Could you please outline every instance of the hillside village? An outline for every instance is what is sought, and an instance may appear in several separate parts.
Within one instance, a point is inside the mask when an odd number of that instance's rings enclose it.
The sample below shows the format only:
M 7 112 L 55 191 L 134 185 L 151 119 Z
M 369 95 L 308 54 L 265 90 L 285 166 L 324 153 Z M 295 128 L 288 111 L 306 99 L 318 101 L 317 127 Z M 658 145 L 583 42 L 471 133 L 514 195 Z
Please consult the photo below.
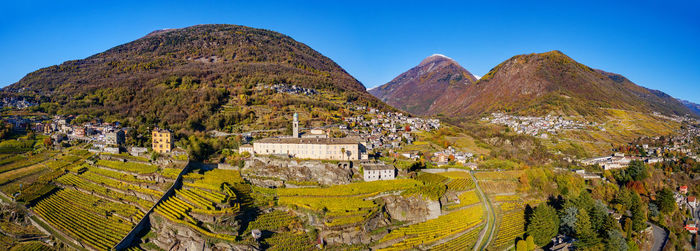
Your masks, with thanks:
M 485 117 L 481 120 L 494 124 L 505 125 L 516 133 L 529 135 L 544 138 L 548 138 L 559 133 L 564 130 L 578 130 L 589 129 L 598 127 L 597 123 L 593 122 L 582 122 L 566 119 L 561 116 L 548 115 L 544 117 L 524 116 L 509 115 L 502 113 L 492 113 L 490 117 Z
M 402 181 L 414 174 L 407 168 L 405 163 L 422 163 L 426 166 L 436 168 L 419 171 L 418 177 L 428 177 L 430 172 L 455 172 L 460 175 L 465 175 L 467 169 L 485 175 L 494 172 L 481 166 L 482 159 L 449 145 L 441 149 L 430 152 L 405 151 L 422 135 L 434 133 L 448 125 L 442 125 L 440 119 L 413 117 L 400 112 L 384 111 L 374 108 L 347 103 L 349 109 L 362 115 L 341 118 L 343 122 L 314 128 L 301 128 L 298 114 L 293 114 L 290 124 L 291 134 L 256 131 L 239 133 L 241 142 L 231 159 L 243 162 L 218 163 L 218 168 L 225 170 L 239 170 L 242 179 L 255 186 L 268 189 L 344 185 L 349 185 L 359 182 Z M 58 148 L 86 144 L 86 150 L 104 158 L 163 158 L 183 159 L 188 150 L 176 146 L 177 138 L 175 133 L 165 128 L 153 128 L 149 135 L 150 141 L 146 146 L 138 146 L 127 143 L 131 128 L 117 122 L 109 123 L 99 122 L 99 118 L 76 124 L 76 116 L 30 116 L 13 115 L 4 117 L 4 122 L 10 125 L 16 133 L 32 132 L 47 136 L 54 147 Z M 599 180 L 612 186 L 616 181 L 605 175 L 605 171 L 616 172 L 628 168 L 631 163 L 639 162 L 652 166 L 677 162 L 686 157 L 697 161 L 696 140 L 700 135 L 700 130 L 693 125 L 681 129 L 675 136 L 642 138 L 634 142 L 620 144 L 611 155 L 570 161 L 577 169 L 554 168 L 560 175 L 571 174 L 589 182 Z M 594 124 L 580 123 L 553 116 L 539 117 L 525 117 L 494 113 L 488 122 L 507 126 L 516 133 L 539 137 L 555 136 L 563 130 L 580 130 L 586 128 L 595 128 Z M 688 182 L 673 191 L 673 200 L 678 208 L 697 212 L 696 194 L 688 192 Z M 327 228 L 334 218 L 328 218 L 320 233 L 324 243 L 335 245 L 349 241 L 348 237 L 336 236 L 333 228 Z M 288 95 L 315 95 L 313 89 L 275 85 L 273 89 Z M 693 216 L 683 219 L 684 229 L 690 233 L 696 233 L 698 223 Z M 571 247 L 575 242 L 560 235 L 553 243 L 559 248 Z M 463 188 L 449 188 L 460 179 L 446 174 L 448 191 L 459 191 Z M 452 207 L 461 204 L 465 197 L 457 200 L 446 199 L 442 207 Z M 625 216 L 618 211 L 610 209 L 608 213 L 618 221 L 623 222 Z M 302 175 L 306 169 L 315 170 L 314 173 Z M 481 180 L 482 184 L 489 184 L 489 180 Z M 295 205 L 291 202 L 280 202 L 286 205 Z M 391 212 L 392 217 L 399 217 L 396 212 Z M 509 183 L 508 187 L 522 186 Z M 392 202 L 386 202 L 392 207 L 397 206 Z M 382 247 L 390 244 L 379 242 Z M 166 226 L 158 226 L 160 232 Z M 507 206 L 504 211 L 511 212 Z M 224 138 L 231 134 L 222 134 Z
M 623 150 L 626 152 L 617 152 L 611 155 L 582 159 L 577 162 L 584 166 L 597 165 L 605 170 L 625 168 L 629 165 L 630 161 L 636 160 L 649 164 L 661 163 L 667 161 L 677 161 L 683 157 L 687 157 L 697 161 L 699 157 L 697 151 L 693 151 L 694 143 L 694 139 L 700 136 L 700 131 L 698 127 L 688 127 L 678 131 L 676 135 L 665 138 L 660 137 L 662 136 L 639 138 L 637 142 L 633 142 L 626 146 L 622 146 L 617 150 Z

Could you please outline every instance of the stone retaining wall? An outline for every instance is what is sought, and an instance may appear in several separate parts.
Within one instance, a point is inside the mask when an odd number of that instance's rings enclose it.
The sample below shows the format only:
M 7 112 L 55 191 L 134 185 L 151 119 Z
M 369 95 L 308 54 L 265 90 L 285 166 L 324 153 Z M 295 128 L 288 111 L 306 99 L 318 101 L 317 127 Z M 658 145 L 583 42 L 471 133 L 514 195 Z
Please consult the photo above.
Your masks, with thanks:
M 116 250 L 123 250 L 127 248 L 139 237 L 138 234 L 144 229 L 151 226 L 150 219 L 150 215 L 153 211 L 155 207 L 159 205 L 163 200 L 169 198 L 174 192 L 174 191 L 182 186 L 182 179 L 183 175 L 189 171 L 191 167 L 191 162 L 188 162 L 186 166 L 183 169 L 178 175 L 175 181 L 171 186 L 155 204 L 145 213 L 143 217 L 129 233 L 113 248 Z

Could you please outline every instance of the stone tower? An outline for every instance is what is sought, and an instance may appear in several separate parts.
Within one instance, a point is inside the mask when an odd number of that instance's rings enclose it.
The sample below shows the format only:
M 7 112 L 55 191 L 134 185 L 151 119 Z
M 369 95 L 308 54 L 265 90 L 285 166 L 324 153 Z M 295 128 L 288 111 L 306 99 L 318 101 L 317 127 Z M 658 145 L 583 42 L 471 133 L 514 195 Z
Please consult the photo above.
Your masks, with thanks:
M 293 118 L 293 137 L 295 138 L 299 138 L 299 127 L 298 114 L 296 113 L 294 113 Z

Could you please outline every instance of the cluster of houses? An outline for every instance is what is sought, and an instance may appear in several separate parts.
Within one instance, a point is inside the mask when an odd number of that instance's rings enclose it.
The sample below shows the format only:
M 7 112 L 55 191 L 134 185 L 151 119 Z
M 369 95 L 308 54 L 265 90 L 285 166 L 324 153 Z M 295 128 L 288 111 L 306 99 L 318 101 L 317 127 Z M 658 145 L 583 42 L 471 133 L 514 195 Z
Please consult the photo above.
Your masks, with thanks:
M 3 119 L 5 123 L 9 123 L 14 131 L 22 132 L 31 129 L 31 125 L 45 120 L 48 118 L 44 117 L 38 117 L 36 116 L 27 118 L 25 117 L 14 115 L 10 115 L 12 116 L 8 116 Z
M 492 113 L 490 117 L 485 117 L 481 120 L 494 124 L 499 124 L 507 126 L 516 133 L 523 134 L 545 138 L 558 133 L 563 130 L 577 130 L 584 129 L 588 127 L 595 127 L 598 125 L 594 122 L 582 122 L 564 119 L 563 117 L 559 116 L 548 115 L 544 117 L 520 116 L 510 115 L 502 113 Z
M 440 121 L 437 119 L 428 119 L 409 117 L 402 113 L 396 112 L 382 112 L 370 107 L 368 113 L 372 115 L 370 119 L 367 119 L 363 116 L 348 117 L 344 118 L 345 122 L 353 125 L 352 129 L 348 129 L 347 127 L 341 126 L 341 130 L 345 130 L 348 134 L 363 139 L 366 143 L 366 149 L 369 151 L 383 149 L 395 149 L 400 147 L 402 143 L 407 144 L 411 144 L 415 140 L 412 133 L 423 131 L 432 131 L 440 128 Z M 354 109 L 365 109 L 365 107 L 358 106 Z
M 348 136 L 343 138 L 332 138 L 321 129 L 313 129 L 308 132 L 301 132 L 299 126 L 298 115 L 294 114 L 292 125 L 292 135 L 279 137 L 265 138 L 256 140 L 251 144 L 241 145 L 238 150 L 242 153 L 247 152 L 254 155 L 272 155 L 305 159 L 344 161 L 363 161 L 364 177 L 366 181 L 393 179 L 396 175 L 396 170 L 394 166 L 378 163 L 368 162 L 368 150 L 389 146 L 384 142 L 395 142 L 401 138 L 405 140 L 412 140 L 412 136 L 405 129 L 416 128 L 426 126 L 422 120 L 410 120 L 399 113 L 380 113 L 377 120 L 367 121 L 362 117 L 353 117 L 345 120 L 356 125 L 351 129 L 344 129 Z M 384 128 L 395 128 L 402 125 L 404 130 L 384 131 Z M 385 124 L 393 126 L 384 127 Z M 401 119 L 405 119 L 400 125 Z M 439 127 L 439 122 L 435 126 Z
M 607 156 L 596 157 L 579 160 L 579 163 L 584 166 L 594 165 L 598 165 L 605 170 L 624 168 L 628 167 L 630 162 L 633 160 L 638 160 L 644 162 L 648 164 L 652 164 L 664 161 L 664 159 L 660 157 L 655 157 L 627 156 L 623 153 L 614 153 L 614 154 Z
M 310 96 L 319 93 L 314 89 L 306 88 L 295 85 L 279 84 L 274 84 L 268 85 L 260 84 L 255 88 L 259 90 L 266 89 L 270 89 L 278 93 L 294 94 Z
M 435 162 L 439 166 L 448 164 L 451 161 L 465 165 L 468 165 L 469 167 L 476 168 L 476 165 L 470 162 L 473 158 L 473 153 L 459 151 L 450 146 L 448 148 L 438 152 L 433 153 L 431 160 Z
M 623 153 L 615 153 L 609 156 L 604 156 L 585 159 L 579 160 L 580 164 L 584 166 L 598 165 L 605 170 L 624 168 L 628 167 L 629 163 L 634 159 L 641 159 L 641 157 L 637 157 L 627 156 Z
M 670 139 L 671 145 L 660 146 L 656 147 L 651 147 L 647 144 L 643 144 L 638 146 L 643 153 L 640 153 L 640 156 L 627 156 L 622 153 L 615 153 L 609 156 L 603 156 L 579 160 L 580 164 L 585 166 L 590 165 L 598 165 L 605 170 L 623 168 L 627 167 L 632 160 L 637 160 L 642 161 L 648 164 L 652 164 L 662 162 L 666 160 L 676 161 L 677 157 L 666 157 L 664 153 L 681 153 L 698 161 L 697 153 L 692 151 L 689 147 L 689 143 L 692 142 L 692 137 L 700 137 L 700 131 L 696 131 L 697 135 L 690 132 L 683 132 L 678 135 L 673 137 Z M 657 141 L 660 137 L 655 137 Z
M 9 116 L 4 118 L 4 121 L 13 125 L 14 130 L 22 131 L 29 130 L 51 136 L 53 144 L 57 145 L 64 141 L 78 141 L 89 142 L 93 145 L 88 151 L 95 152 L 102 152 L 118 154 L 126 150 L 131 154 L 137 156 L 141 156 L 147 153 L 148 149 L 144 147 L 125 147 L 127 133 L 131 128 L 121 126 L 119 122 L 111 123 L 89 122 L 78 124 L 72 124 L 71 121 L 76 117 L 72 116 L 57 116 L 52 117 L 40 116 L 25 117 L 19 116 Z M 157 128 L 152 131 L 152 148 L 154 152 L 163 153 L 169 153 L 174 150 L 173 133 L 167 130 Z
M 679 187 L 677 191 L 674 192 L 674 198 L 677 205 L 679 209 L 684 209 L 688 208 L 691 212 L 692 217 L 686 220 L 685 229 L 691 233 L 696 234 L 698 230 L 697 221 L 698 221 L 696 212 L 698 208 L 698 202 L 696 196 L 688 196 L 688 186 L 684 185 Z
M 89 122 L 78 125 L 74 125 L 70 123 L 73 118 L 72 116 L 65 117 L 61 116 L 55 116 L 51 119 L 35 123 L 32 129 L 36 132 L 42 132 L 43 134 L 50 135 L 56 145 L 64 140 L 76 140 L 93 142 L 93 146 L 90 150 L 94 152 L 120 153 L 120 148 L 125 144 L 126 134 L 130 128 L 122 128 L 118 123 L 96 123 Z
M 4 97 L 0 103 L 0 108 L 11 108 L 22 109 L 37 105 L 37 103 L 22 97 Z

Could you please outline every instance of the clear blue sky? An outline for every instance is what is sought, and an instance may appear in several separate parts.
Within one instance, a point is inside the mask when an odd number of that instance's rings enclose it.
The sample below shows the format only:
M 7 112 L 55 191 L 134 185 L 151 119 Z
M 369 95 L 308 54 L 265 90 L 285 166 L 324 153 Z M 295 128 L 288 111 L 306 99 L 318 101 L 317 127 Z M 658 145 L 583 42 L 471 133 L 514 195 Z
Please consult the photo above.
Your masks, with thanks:
M 237 24 L 273 30 L 286 34 L 331 58 L 369 88 L 388 82 L 395 76 L 416 65 L 425 57 L 435 53 L 444 54 L 454 59 L 474 74 L 483 75 L 494 66 L 516 54 L 560 50 L 583 64 L 624 75 L 639 85 L 664 91 L 676 97 L 700 103 L 700 2 L 695 0 L 683 1 L 636 1 L 612 3 L 608 1 L 513 1 L 446 2 L 440 1 L 330 1 L 281 2 L 264 1 L 167 1 L 159 2 L 135 1 L 93 1 L 62 3 L 68 1 L 6 1 L 0 9 L 0 87 L 13 83 L 31 71 L 68 60 L 80 59 L 141 37 L 156 29 L 177 28 L 206 23 Z

